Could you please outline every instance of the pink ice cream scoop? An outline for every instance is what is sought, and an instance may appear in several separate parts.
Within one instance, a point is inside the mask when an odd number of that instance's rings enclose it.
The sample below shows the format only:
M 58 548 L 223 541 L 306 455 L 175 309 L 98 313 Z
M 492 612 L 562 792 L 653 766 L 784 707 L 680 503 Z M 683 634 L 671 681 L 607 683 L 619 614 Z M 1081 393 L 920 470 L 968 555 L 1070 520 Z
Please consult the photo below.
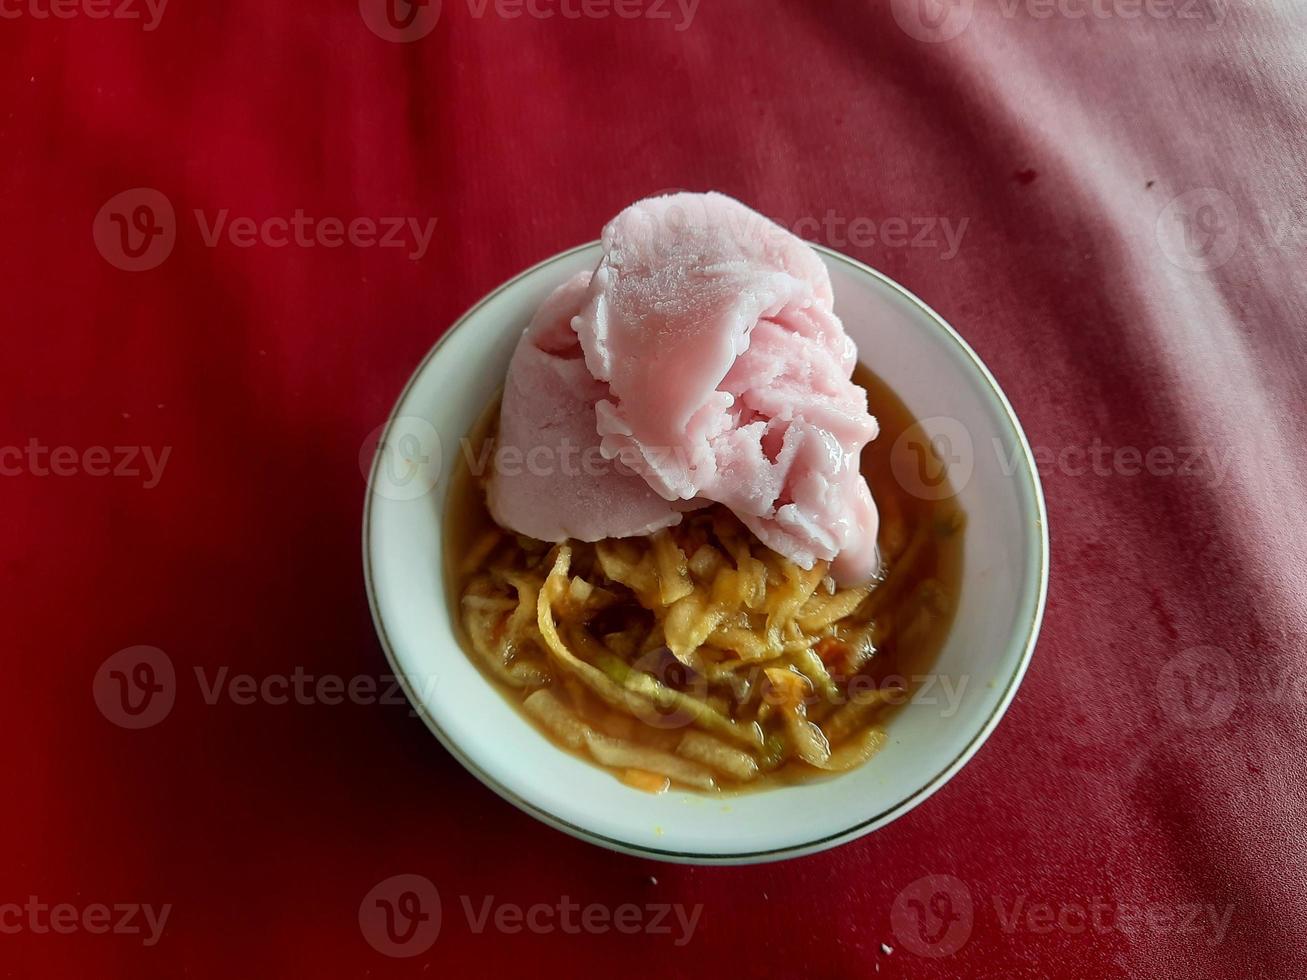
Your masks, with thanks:
M 768 546 L 805 568 L 828 559 L 843 584 L 867 581 L 877 572 L 877 511 L 857 464 L 862 449 L 879 431 L 862 390 L 850 380 L 857 352 L 834 313 L 830 275 L 816 253 L 798 238 L 728 196 L 713 193 L 675 195 L 641 201 L 621 213 L 603 232 L 604 257 L 586 285 L 582 276 L 563 286 L 545 305 L 553 322 L 575 303 L 571 339 L 554 323 L 555 346 L 572 358 L 566 404 L 540 366 L 541 316 L 529 329 L 511 363 L 501 422 L 499 446 L 554 445 L 563 427 L 574 440 L 585 436 L 612 465 L 547 498 L 538 497 L 539 481 L 496 474 L 492 481 L 491 512 L 504 526 L 553 541 L 568 536 L 589 540 L 643 533 L 679 522 L 681 511 L 713 501 L 726 505 Z M 572 509 L 573 502 L 598 497 L 611 506 Z

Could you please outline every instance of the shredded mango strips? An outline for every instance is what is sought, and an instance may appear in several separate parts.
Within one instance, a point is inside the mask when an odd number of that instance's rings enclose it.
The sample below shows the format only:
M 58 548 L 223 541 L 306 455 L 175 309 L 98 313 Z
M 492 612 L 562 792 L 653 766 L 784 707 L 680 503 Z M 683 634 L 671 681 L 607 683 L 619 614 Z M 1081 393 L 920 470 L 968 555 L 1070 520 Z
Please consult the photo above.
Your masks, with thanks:
M 957 533 L 961 515 L 899 531 L 882 580 L 863 588 L 837 588 L 825 563 L 803 570 L 764 546 L 725 508 L 715 506 L 693 513 L 678 527 L 641 538 L 549 545 L 491 527 L 464 552 L 461 617 L 472 651 L 494 679 L 520 692 L 524 710 L 553 740 L 605 767 L 630 786 L 657 793 L 673 785 L 705 792 L 749 787 L 780 771 L 843 772 L 868 760 L 886 743 L 883 713 L 906 698 L 903 681 L 878 683 L 870 671 L 880 645 L 897 630 L 921 632 L 951 616 L 953 599 L 936 579 L 913 574 L 930 541 Z

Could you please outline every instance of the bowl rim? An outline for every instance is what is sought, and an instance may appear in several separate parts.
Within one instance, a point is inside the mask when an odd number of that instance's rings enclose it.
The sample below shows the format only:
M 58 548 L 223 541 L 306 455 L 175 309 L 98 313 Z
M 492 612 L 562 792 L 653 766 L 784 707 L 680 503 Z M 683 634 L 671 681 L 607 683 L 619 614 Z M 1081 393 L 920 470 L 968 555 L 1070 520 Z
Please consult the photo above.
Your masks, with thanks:
M 370 467 L 363 501 L 362 552 L 365 586 L 373 623 L 384 654 L 411 706 L 448 752 L 488 789 L 525 813 L 570 836 L 629 855 L 679 863 L 720 864 L 760 863 L 798 857 L 825 850 L 872 832 L 912 810 L 938 791 L 975 755 L 992 734 L 1012 703 L 1032 660 L 1045 612 L 1049 581 L 1050 550 L 1046 504 L 1037 465 L 1024 430 L 1004 392 L 980 357 L 955 329 L 919 297 L 888 276 L 866 264 L 818 243 L 807 242 L 816 251 L 880 282 L 915 307 L 947 339 L 953 342 L 990 390 L 1017 439 L 1039 530 L 1039 560 L 1037 597 L 1022 641 L 1022 655 L 988 718 L 958 754 L 917 791 L 888 808 L 845 829 L 813 840 L 763 850 L 715 853 L 659 849 L 604 835 L 560 818 L 505 787 L 473 763 L 431 715 L 396 655 L 378 600 L 372 565 L 372 526 L 375 482 L 381 459 L 381 450 L 411 391 L 446 341 L 492 300 L 530 275 L 602 243 L 596 239 L 556 253 L 509 278 L 476 302 L 441 335 L 412 372 L 389 413 Z

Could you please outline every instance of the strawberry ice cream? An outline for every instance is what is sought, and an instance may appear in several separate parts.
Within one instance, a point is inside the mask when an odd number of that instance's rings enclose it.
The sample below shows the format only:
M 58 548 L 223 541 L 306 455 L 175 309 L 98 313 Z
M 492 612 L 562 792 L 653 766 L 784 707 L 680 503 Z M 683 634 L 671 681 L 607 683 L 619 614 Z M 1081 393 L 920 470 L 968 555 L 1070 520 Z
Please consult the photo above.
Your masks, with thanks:
M 878 569 L 876 508 L 859 470 L 860 451 L 879 431 L 862 390 L 850 380 L 857 353 L 833 309 L 832 286 L 823 261 L 801 240 L 728 196 L 679 194 L 642 201 L 627 209 L 604 229 L 600 267 L 563 285 L 548 299 L 520 342 L 510 365 L 497 448 L 514 447 L 544 464 L 511 474 L 496 469 L 488 494 L 492 513 L 503 526 L 545 540 L 593 540 L 642 534 L 680 522 L 682 512 L 714 501 L 729 507 L 762 542 L 804 568 L 826 559 L 843 585 L 869 580 Z M 574 465 L 561 466 L 561 454 L 571 449 Z

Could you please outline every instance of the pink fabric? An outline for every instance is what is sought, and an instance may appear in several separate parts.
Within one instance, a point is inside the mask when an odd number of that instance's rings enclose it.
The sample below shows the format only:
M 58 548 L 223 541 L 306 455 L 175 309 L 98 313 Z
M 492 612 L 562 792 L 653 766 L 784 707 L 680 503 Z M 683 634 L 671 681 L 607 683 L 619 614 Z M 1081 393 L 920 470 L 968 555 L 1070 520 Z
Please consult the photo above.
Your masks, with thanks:
M 674 2 L 668 18 L 498 16 L 493 5 L 447 0 L 388 27 L 370 1 L 286 2 L 170 3 L 154 31 L 126 19 L 40 18 L 9 3 L 0 32 L 5 356 L 0 359 L 3 711 L 7 784 L 0 903 L 171 903 L 162 938 L 150 947 L 136 934 L 20 930 L 0 936 L 6 970 L 41 976 L 456 975 L 943 977 L 1301 978 L 1306 972 L 1307 564 L 1304 288 L 1307 14 L 1291 2 L 1101 3 L 704 0 L 684 30 Z M 886 272 L 931 303 L 973 344 L 1003 384 L 1041 457 L 1054 555 L 1045 631 L 1022 690 L 991 741 L 947 787 L 889 828 L 819 857 L 746 869 L 693 869 L 616 856 L 550 831 L 482 789 L 402 705 L 322 698 L 233 700 L 228 681 L 385 675 L 359 576 L 360 451 L 437 335 L 480 296 L 531 263 L 585 240 L 624 204 L 668 187 L 717 188 Z M 560 903 L 703 906 L 693 936 L 475 928 L 484 905 Z M 403 872 L 428 878 L 443 900 L 438 939 L 408 961 L 377 952 L 358 920 L 371 889 Z M 155 726 L 128 731 L 98 709 L 93 686 L 111 656 L 144 643 L 173 666 L 176 703 Z M 306 228 L 245 245 L 237 220 L 294 219 L 403 218 L 405 248 L 323 243 Z M 107 202 L 140 187 L 167 197 L 173 218 L 139 194 L 109 210 L 170 254 L 148 272 L 119 269 L 157 256 L 116 251 Z M 431 27 L 407 45 L 378 34 Z

